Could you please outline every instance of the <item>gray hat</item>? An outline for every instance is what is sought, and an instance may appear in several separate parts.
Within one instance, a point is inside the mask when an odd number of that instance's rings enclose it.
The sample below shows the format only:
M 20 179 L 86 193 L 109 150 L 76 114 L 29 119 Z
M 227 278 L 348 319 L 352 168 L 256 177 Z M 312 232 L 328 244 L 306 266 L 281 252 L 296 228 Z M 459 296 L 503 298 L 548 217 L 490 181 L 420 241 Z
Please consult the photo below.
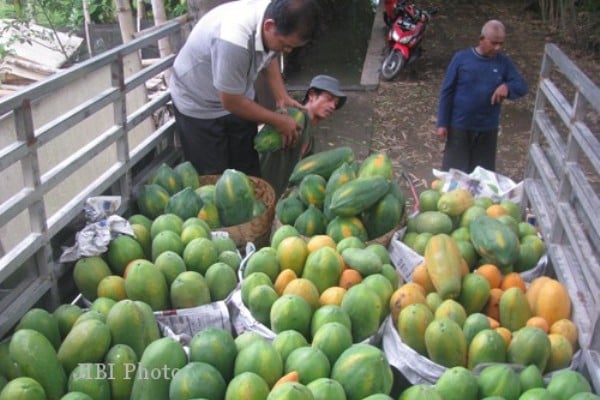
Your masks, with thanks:
M 346 100 L 346 94 L 343 92 L 341 90 L 339 81 L 335 78 L 327 75 L 316 75 L 312 80 L 303 100 L 303 103 L 306 103 L 308 99 L 308 94 L 311 89 L 316 89 L 326 91 L 339 98 L 339 101 L 336 109 L 340 108 L 345 104 Z

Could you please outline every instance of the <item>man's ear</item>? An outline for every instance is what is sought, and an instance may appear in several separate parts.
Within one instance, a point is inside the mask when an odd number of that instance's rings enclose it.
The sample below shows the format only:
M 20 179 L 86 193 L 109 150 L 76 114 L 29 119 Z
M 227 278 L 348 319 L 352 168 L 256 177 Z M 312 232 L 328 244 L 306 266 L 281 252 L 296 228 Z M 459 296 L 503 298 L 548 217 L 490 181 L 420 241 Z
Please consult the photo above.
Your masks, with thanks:
M 263 30 L 272 34 L 274 34 L 276 31 L 276 27 L 275 22 L 273 19 L 269 18 L 270 19 L 265 19 L 263 22 Z

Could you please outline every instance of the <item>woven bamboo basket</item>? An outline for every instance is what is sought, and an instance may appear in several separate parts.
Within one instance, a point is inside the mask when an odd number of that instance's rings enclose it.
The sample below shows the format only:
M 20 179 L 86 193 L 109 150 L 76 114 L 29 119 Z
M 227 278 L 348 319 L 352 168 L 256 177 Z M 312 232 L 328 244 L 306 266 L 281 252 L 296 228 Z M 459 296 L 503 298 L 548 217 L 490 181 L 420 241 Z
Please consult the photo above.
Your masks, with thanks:
M 214 231 L 223 231 L 227 232 L 238 248 L 243 248 L 247 242 L 252 242 L 258 248 L 266 246 L 269 244 L 271 229 L 274 215 L 276 199 L 274 190 L 270 184 L 264 180 L 258 177 L 248 176 L 253 185 L 256 199 L 262 200 L 266 207 L 265 212 L 259 216 L 245 223 L 232 226 L 215 228 Z M 204 175 L 199 177 L 200 185 L 215 184 L 221 175 Z

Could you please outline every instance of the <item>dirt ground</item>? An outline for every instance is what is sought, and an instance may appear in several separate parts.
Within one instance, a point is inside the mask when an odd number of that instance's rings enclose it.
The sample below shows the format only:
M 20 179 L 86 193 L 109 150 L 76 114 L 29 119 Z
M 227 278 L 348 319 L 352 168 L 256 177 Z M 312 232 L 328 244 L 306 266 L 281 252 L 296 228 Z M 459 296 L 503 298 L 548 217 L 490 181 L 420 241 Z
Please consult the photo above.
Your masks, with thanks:
M 431 169 L 441 167 L 443 144 L 434 136 L 437 110 L 437 100 L 445 69 L 456 50 L 476 44 L 481 26 L 486 20 L 494 18 L 503 21 L 507 29 L 505 51 L 511 56 L 529 84 L 529 92 L 525 97 L 513 102 L 505 101 L 503 108 L 497 158 L 497 172 L 507 176 L 518 182 L 522 180 L 525 169 L 532 113 L 544 44 L 555 40 L 534 13 L 525 10 L 522 2 L 497 2 L 492 0 L 473 1 L 461 0 L 452 2 L 440 1 L 420 2 L 426 7 L 438 8 L 438 12 L 431 21 L 424 42 L 424 56 L 391 82 L 381 81 L 373 97 L 372 135 L 369 153 L 386 149 L 393 160 L 397 174 L 403 170 L 408 173 L 419 192 L 433 179 Z M 572 51 L 568 45 L 559 46 L 597 85 L 600 75 L 600 63 L 588 55 Z

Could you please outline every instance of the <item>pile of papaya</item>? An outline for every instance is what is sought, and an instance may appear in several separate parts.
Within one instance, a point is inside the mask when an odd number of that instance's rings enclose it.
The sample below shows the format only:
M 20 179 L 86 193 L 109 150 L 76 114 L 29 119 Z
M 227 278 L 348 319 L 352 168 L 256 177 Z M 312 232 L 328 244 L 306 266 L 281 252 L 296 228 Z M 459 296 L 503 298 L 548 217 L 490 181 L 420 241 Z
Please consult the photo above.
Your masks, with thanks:
M 571 302 L 567 290 L 561 282 L 546 276 L 540 276 L 527 284 L 518 272 L 503 274 L 501 268 L 491 263 L 481 265 L 471 272 L 461 254 L 456 241 L 449 234 L 441 233 L 432 236 L 425 247 L 424 262 L 415 268 L 410 281 L 401 286 L 391 297 L 391 316 L 401 341 L 422 355 L 447 368 L 458 366 L 472 369 L 483 363 L 510 363 L 522 365 L 535 364 L 544 374 L 568 367 L 578 347 L 578 334 L 576 325 L 571 319 Z
M 277 202 L 275 212 L 277 220 L 282 224 L 292 225 L 303 235 L 308 237 L 325 234 L 338 241 L 347 236 L 354 236 L 364 241 L 376 239 L 399 227 L 403 219 L 405 206 L 405 198 L 400 187 L 393 177 L 392 163 L 386 152 L 373 153 L 361 163 L 357 163 L 352 149 L 348 147 L 340 147 L 308 156 L 297 163 L 290 177 L 291 188 L 284 197 Z
M 184 344 L 174 338 L 156 336 L 157 328 L 148 307 L 139 302 L 124 300 L 107 309 L 84 310 L 73 304 L 65 304 L 52 313 L 34 309 L 23 318 L 10 338 L 0 344 L 0 400 L 185 400 L 190 399 L 235 400 L 244 399 L 283 400 L 288 399 L 325 400 L 364 399 L 374 395 L 387 396 L 392 389 L 393 373 L 381 349 L 370 344 L 336 343 L 333 328 L 348 329 L 339 323 L 324 319 L 318 330 L 321 340 L 311 345 L 296 330 L 278 334 L 271 342 L 251 331 L 236 336 L 226 329 L 211 327 L 198 331 Z
M 5 400 L 23 399 L 46 400 L 73 399 L 77 400 L 92 399 L 122 400 L 140 398 L 131 396 L 132 388 L 142 383 L 134 383 L 135 371 L 139 360 L 144 361 L 146 350 L 160 339 L 160 331 L 151 308 L 147 303 L 127 299 L 116 302 L 101 301 L 95 302 L 87 309 L 74 304 L 62 304 L 52 312 L 39 308 L 32 308 L 21 318 L 12 335 L 0 343 L 0 393 L 0 399 Z
M 225 299 L 236 287 L 238 283 L 237 272 L 242 258 L 233 240 L 225 236 L 212 235 L 210 227 L 205 221 L 197 217 L 193 217 L 183 220 L 176 214 L 162 214 L 152 221 L 141 214 L 134 214 L 128 218 L 135 236 L 121 234 L 110 241 L 106 253 L 96 256 L 83 257 L 76 262 L 73 271 L 75 285 L 86 300 L 93 302 L 99 300 L 116 302 L 125 299 L 143 301 L 150 305 L 153 311 L 194 307 Z
M 75 284 L 86 300 L 94 301 L 98 298 L 105 298 L 114 301 L 125 299 L 144 301 L 155 311 L 173 309 L 190 308 L 225 299 L 238 285 L 237 273 L 241 260 L 236 241 L 227 236 L 212 233 L 218 227 L 236 225 L 252 219 L 265 212 L 265 204 L 255 197 L 253 183 L 244 173 L 231 169 L 226 170 L 213 184 L 200 185 L 201 180 L 191 163 L 183 162 L 172 168 L 166 164 L 161 165 L 137 195 L 138 212 L 128 218 L 133 235 L 121 234 L 111 239 L 106 252 L 100 255 L 84 257 L 77 261 L 74 267 L 73 274 Z
M 467 189 L 457 188 L 447 192 L 441 192 L 437 189 L 427 189 L 419 194 L 419 211 L 408 218 L 406 232 L 401 241 L 419 254 L 423 255 L 429 239 L 434 235 L 443 233 L 451 236 L 456 242 L 462 256 L 471 270 L 479 265 L 493 264 L 499 267 L 503 273 L 529 271 L 536 267 L 546 251 L 545 244 L 538 234 L 536 227 L 524 220 L 520 205 L 506 198 L 496 203 L 490 197 L 474 197 Z M 440 184 L 433 184 L 438 189 Z
M 450 368 L 445 371 L 435 384 L 419 384 L 408 387 L 400 395 L 399 400 L 468 400 L 491 399 L 518 400 L 598 400 L 600 396 L 593 394 L 590 383 L 581 373 L 571 370 L 564 370 L 552 375 L 546 383 L 537 366 L 533 364 L 523 368 L 518 368 L 504 364 L 491 364 L 482 368 L 478 374 L 474 374 L 469 370 L 459 366 Z
M 336 242 L 330 235 L 316 235 L 309 238 L 302 235 L 292 225 L 282 225 L 273 233 L 270 245 L 262 248 L 250 255 L 244 262 L 241 268 L 243 278 L 240 287 L 241 300 L 255 319 L 276 334 L 288 330 L 296 330 L 308 341 L 315 340 L 316 328 L 322 321 L 332 319 L 344 326 L 346 331 L 339 333 L 337 340 L 350 343 L 358 343 L 372 338 L 378 331 L 383 321 L 389 314 L 389 298 L 399 284 L 399 275 L 392 265 L 386 247 L 378 243 L 367 244 L 356 236 L 346 237 Z
M 41 309 L 34 309 L 23 318 L 10 338 L 0 343 L 0 400 L 176 400 L 199 399 L 225 400 L 254 399 L 284 400 L 288 399 L 311 400 L 358 400 L 376 396 L 389 396 L 393 383 L 393 372 L 382 351 L 375 346 L 337 341 L 340 323 L 323 320 L 318 330 L 319 342 L 309 343 L 298 332 L 291 330 L 280 333 L 271 342 L 251 331 L 234 336 L 230 331 L 210 326 L 197 332 L 184 344 L 172 337 L 158 337 L 156 324 L 146 304 L 124 300 L 102 311 L 84 310 L 70 304 L 61 306 L 53 313 L 42 314 Z
M 198 217 L 205 221 L 211 229 L 238 225 L 249 221 L 263 214 L 266 210 L 266 206 L 263 200 L 257 197 L 251 180 L 245 173 L 232 169 L 225 170 L 215 183 L 200 184 L 200 177 L 191 163 L 187 161 L 179 164 L 173 168 L 166 164 L 162 164 L 154 173 L 145 185 L 137 193 L 136 202 L 140 213 L 148 218 L 153 219 L 165 213 L 177 215 L 184 220 L 193 217 Z

